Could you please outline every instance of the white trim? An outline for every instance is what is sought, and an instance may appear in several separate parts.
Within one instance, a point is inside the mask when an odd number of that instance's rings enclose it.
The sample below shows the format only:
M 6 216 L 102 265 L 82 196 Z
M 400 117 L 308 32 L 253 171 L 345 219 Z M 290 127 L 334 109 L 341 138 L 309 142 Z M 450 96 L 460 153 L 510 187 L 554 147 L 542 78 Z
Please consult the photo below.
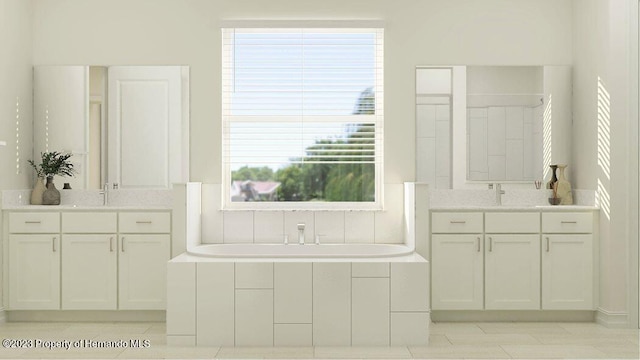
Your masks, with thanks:
M 240 19 L 238 20 L 223 20 L 219 23 L 221 28 L 380 28 L 384 27 L 384 20 L 260 20 Z
M 6 146 L 7 145 L 6 141 L 0 141 L 0 146 Z
M 600 324 L 608 328 L 629 328 L 629 313 L 625 312 L 608 311 L 602 308 L 598 308 L 596 314 L 596 323 Z

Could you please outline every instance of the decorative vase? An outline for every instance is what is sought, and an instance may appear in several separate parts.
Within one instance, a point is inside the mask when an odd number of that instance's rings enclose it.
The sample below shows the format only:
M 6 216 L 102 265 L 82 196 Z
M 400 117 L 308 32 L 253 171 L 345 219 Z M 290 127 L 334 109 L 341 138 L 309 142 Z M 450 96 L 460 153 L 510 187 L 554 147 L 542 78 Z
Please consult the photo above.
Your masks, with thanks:
M 42 205 L 43 203 L 43 193 L 44 193 L 46 189 L 44 183 L 44 179 L 42 178 L 38 178 L 34 187 L 31 194 L 30 203 L 32 205 Z
M 558 165 L 559 173 L 557 187 L 557 197 L 561 199 L 560 205 L 572 205 L 573 203 L 572 191 L 570 182 L 566 179 L 565 174 L 565 168 L 568 166 L 563 164 L 564 165 Z
M 558 181 L 558 179 L 556 175 L 556 171 L 558 167 L 558 165 L 550 165 L 548 166 L 552 169 L 551 178 L 549 182 L 547 182 L 547 184 L 546 188 L 552 190 L 553 188 L 553 184 Z
M 53 177 L 47 177 L 46 189 L 43 194 L 43 198 L 42 203 L 44 205 L 60 205 L 60 192 L 56 188 L 53 182 Z

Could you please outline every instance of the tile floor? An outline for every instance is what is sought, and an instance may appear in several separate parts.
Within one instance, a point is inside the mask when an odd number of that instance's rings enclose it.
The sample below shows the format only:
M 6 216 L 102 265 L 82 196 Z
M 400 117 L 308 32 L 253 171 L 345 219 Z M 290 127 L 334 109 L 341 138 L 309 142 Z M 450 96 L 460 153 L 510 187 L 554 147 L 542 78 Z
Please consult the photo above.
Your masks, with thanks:
M 439 359 L 640 359 L 639 330 L 619 329 L 608 329 L 593 323 L 434 323 L 431 327 L 430 345 L 425 347 L 351 348 L 319 347 L 281 348 L 189 348 L 166 346 L 164 323 L 1 323 L 0 328 L 0 338 L 5 339 L 16 339 L 67 340 L 73 341 L 83 339 L 115 341 L 137 339 L 150 341 L 150 348 L 102 349 L 46 349 L 42 348 L 22 349 L 0 349 L 0 358 L 37 359 L 81 358 L 90 359 L 173 359 L 254 358 L 307 359 L 312 358 L 335 359 L 397 359 L 408 358 Z

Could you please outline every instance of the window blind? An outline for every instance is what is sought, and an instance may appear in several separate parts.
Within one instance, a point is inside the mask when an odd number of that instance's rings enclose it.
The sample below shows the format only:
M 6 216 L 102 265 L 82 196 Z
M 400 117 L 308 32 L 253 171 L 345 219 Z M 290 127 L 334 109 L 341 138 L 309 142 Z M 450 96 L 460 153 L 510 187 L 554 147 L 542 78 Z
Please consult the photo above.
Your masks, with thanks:
M 223 52 L 222 71 L 223 162 L 226 185 L 231 185 L 231 173 L 241 167 L 269 167 L 275 170 L 294 164 L 325 164 L 330 167 L 351 164 L 370 164 L 375 168 L 376 188 L 380 188 L 383 152 L 383 29 L 344 28 L 340 29 L 246 28 L 223 28 L 222 33 Z

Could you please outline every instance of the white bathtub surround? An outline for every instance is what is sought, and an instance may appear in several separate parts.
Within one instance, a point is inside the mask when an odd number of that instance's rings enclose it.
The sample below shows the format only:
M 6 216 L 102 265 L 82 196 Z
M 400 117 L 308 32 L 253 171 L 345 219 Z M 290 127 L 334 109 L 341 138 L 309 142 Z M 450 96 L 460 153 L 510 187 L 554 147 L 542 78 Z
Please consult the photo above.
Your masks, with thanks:
M 496 195 L 495 190 L 473 190 L 463 189 L 449 190 L 431 189 L 429 192 L 429 204 L 431 208 L 472 206 L 475 207 L 487 207 L 496 206 Z M 552 196 L 551 190 L 545 189 L 536 190 L 536 189 L 527 190 L 510 188 L 508 184 L 504 184 L 502 189 L 506 192 L 502 196 L 502 206 L 540 206 L 549 205 L 548 198 Z M 594 206 L 595 202 L 595 190 L 573 190 L 574 198 L 574 204 L 582 206 Z
M 428 341 L 429 307 L 428 263 L 418 254 L 394 257 L 356 259 L 348 258 L 275 259 L 207 258 L 183 254 L 169 261 L 167 332 L 167 343 L 179 340 L 201 346 L 349 346 L 426 345 Z

